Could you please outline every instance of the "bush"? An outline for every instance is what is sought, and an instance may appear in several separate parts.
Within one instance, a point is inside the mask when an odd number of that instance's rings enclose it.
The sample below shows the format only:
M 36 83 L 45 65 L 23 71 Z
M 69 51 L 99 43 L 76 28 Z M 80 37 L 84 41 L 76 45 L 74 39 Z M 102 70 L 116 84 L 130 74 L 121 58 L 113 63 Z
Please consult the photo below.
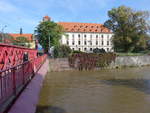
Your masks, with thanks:
M 54 58 L 61 58 L 68 57 L 70 54 L 72 52 L 70 47 L 66 45 L 62 45 L 54 47 Z
M 90 70 L 96 67 L 102 67 L 100 68 L 108 66 L 111 62 L 115 60 L 116 56 L 116 54 L 114 53 L 105 53 L 101 54 L 89 53 L 76 53 L 74 54 L 73 54 L 70 56 L 68 60 L 69 60 L 69 63 L 70 67 L 74 68 L 78 68 L 80 70 L 84 69 L 86 70 Z

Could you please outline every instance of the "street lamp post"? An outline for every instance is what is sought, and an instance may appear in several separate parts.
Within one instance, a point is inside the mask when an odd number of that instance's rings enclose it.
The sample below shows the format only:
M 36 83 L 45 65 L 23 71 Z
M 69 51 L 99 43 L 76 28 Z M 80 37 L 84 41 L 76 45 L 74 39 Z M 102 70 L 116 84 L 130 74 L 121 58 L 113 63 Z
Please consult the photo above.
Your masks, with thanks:
M 4 44 L 4 29 L 8 26 L 5 25 L 2 29 L 1 31 L 2 35 L 2 41 Z
M 49 54 L 51 54 L 50 47 L 50 33 L 48 39 L 49 37 Z

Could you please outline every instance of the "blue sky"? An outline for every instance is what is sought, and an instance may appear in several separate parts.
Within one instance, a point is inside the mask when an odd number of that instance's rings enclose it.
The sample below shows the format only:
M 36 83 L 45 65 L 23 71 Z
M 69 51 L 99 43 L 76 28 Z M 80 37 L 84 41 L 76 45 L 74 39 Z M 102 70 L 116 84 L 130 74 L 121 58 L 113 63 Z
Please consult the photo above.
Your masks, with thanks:
M 136 10 L 146 10 L 150 11 L 150 0 L 0 0 L 0 32 L 3 27 L 3 26 L 7 25 L 7 26 L 3 32 L 19 33 L 19 30 L 21 26 L 23 29 L 23 33 L 33 33 L 33 31 L 38 24 L 41 20 L 43 16 L 48 15 L 52 18 L 52 20 L 56 22 L 60 21 L 71 22 L 77 22 L 104 23 L 107 19 L 107 11 L 114 7 L 117 7 L 121 5 L 125 5 L 133 8 Z

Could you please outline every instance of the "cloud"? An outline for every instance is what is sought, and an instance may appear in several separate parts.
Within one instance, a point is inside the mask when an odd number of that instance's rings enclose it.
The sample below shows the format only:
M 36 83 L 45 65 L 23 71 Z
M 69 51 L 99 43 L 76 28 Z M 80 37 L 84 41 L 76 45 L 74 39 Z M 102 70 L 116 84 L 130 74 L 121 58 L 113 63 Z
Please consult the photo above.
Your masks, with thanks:
M 0 12 L 10 12 L 17 11 L 17 9 L 14 5 L 9 2 L 4 1 L 0 1 Z

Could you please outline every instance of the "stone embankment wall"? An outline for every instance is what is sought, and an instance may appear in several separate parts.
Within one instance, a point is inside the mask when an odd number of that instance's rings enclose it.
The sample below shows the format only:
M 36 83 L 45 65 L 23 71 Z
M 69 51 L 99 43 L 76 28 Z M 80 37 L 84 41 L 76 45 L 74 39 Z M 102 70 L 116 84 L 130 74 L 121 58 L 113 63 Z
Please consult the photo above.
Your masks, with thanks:
M 109 66 L 113 68 L 115 68 L 119 67 L 117 68 L 122 67 L 137 67 L 150 65 L 150 56 L 148 55 L 144 55 L 146 56 L 125 56 L 117 57 L 115 61 L 116 62 L 114 62 Z
M 115 61 L 111 63 L 111 65 L 107 68 L 114 68 L 129 67 L 135 67 L 146 66 L 150 65 L 150 56 L 146 55 L 148 56 L 144 55 L 146 56 L 125 56 L 117 57 Z M 50 71 L 62 71 L 75 70 L 69 67 L 68 59 L 66 58 L 60 58 L 56 59 L 50 59 Z
M 65 71 L 72 70 L 74 69 L 70 68 L 68 60 L 68 58 L 59 58 L 55 59 L 50 59 L 50 64 L 49 68 L 50 66 L 50 71 Z

